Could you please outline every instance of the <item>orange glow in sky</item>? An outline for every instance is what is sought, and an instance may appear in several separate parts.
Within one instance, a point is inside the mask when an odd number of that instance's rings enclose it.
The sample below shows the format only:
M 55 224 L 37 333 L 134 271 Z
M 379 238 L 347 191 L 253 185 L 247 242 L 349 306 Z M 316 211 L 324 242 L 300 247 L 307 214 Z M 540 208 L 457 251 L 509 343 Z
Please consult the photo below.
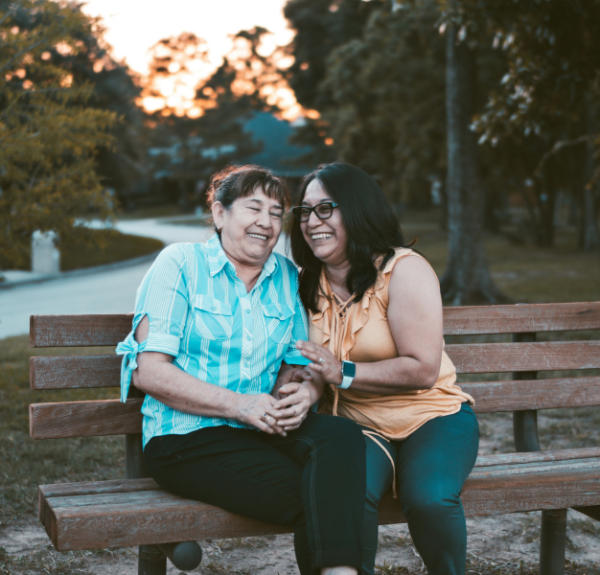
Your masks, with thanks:
M 185 32 L 191 32 L 207 41 L 210 63 L 202 65 L 198 64 L 194 74 L 167 83 L 167 78 L 159 90 L 164 97 L 163 102 L 158 98 L 144 98 L 142 103 L 148 111 L 160 109 L 168 100 L 184 113 L 192 117 L 200 112 L 191 101 L 193 90 L 199 81 L 220 64 L 222 57 L 233 48 L 230 36 L 241 30 L 262 26 L 273 33 L 270 40 L 273 45 L 285 45 L 293 38 L 293 31 L 289 29 L 282 11 L 286 0 L 259 0 L 253 2 L 249 0 L 171 0 L 167 2 L 155 0 L 88 0 L 82 10 L 92 16 L 100 16 L 106 29 L 104 37 L 113 48 L 112 57 L 119 61 L 125 60 L 126 64 L 143 77 L 148 75 L 149 49 L 161 39 Z M 272 97 L 280 100 L 280 105 L 286 108 L 285 116 L 292 118 L 298 115 L 300 109 L 291 90 L 279 90 Z

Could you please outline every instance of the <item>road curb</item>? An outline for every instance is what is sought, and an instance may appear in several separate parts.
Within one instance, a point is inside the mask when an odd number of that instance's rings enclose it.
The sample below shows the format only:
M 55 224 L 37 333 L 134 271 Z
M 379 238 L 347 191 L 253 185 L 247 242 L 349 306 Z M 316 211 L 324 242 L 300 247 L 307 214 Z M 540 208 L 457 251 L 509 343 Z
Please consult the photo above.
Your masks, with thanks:
M 19 281 L 8 281 L 0 282 L 0 290 L 6 290 L 27 285 L 29 285 L 87 275 L 134 266 L 140 264 L 154 260 L 162 250 L 162 249 L 150 254 L 131 259 L 93 267 L 78 269 L 51 275 L 41 276 L 34 278 L 26 279 Z

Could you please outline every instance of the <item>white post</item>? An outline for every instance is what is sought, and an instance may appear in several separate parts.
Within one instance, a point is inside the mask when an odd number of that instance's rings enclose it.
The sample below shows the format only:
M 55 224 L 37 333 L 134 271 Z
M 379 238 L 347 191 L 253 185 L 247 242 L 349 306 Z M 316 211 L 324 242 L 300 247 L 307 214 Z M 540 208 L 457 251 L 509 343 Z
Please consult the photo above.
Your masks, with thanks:
M 59 274 L 60 270 L 60 253 L 54 244 L 58 240 L 56 233 L 51 231 L 44 233 L 36 231 L 32 234 L 31 251 L 32 272 L 43 275 Z

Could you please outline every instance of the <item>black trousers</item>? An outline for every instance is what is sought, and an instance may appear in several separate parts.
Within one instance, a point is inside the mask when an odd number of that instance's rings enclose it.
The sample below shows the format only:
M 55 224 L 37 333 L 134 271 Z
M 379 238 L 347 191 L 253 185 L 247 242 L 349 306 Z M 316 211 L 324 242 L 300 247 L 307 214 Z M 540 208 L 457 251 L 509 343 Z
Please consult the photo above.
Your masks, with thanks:
M 366 466 L 365 443 L 361 429 L 348 419 L 309 412 L 307 418 L 297 430 L 288 433 L 286 437 L 224 426 L 203 429 L 184 435 L 171 435 L 152 438 L 145 447 L 144 454 L 147 465 L 157 482 L 170 492 L 272 524 L 293 526 L 296 557 L 302 575 L 318 574 L 321 568 L 345 565 L 361 570 L 362 548 L 361 534 L 366 493 Z

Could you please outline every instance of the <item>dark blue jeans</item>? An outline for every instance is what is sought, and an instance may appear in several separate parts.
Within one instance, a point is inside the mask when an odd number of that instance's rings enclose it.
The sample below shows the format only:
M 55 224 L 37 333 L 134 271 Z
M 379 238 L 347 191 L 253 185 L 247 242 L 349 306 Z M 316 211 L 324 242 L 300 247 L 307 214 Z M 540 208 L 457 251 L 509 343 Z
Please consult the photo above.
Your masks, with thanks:
M 475 463 L 479 441 L 478 422 L 470 406 L 464 402 L 460 411 L 453 415 L 438 417 L 426 423 L 403 441 L 380 441 L 395 461 L 398 496 L 415 546 L 422 558 L 430 575 L 462 575 L 465 571 L 467 538 L 465 517 L 460 498 L 463 485 Z M 382 450 L 372 439 L 365 437 L 367 449 L 367 499 L 363 529 L 363 575 L 373 575 L 377 546 L 379 500 L 392 485 L 393 472 L 390 460 Z

